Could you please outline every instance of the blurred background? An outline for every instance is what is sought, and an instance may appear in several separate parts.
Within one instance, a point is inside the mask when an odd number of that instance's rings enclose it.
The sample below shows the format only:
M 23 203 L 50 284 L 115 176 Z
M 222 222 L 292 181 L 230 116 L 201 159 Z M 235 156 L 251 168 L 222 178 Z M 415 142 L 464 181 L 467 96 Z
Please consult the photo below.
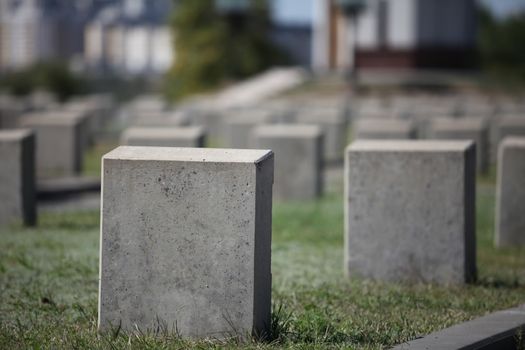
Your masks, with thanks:
M 160 144 L 159 138 L 171 138 L 170 145 L 178 145 L 176 138 L 187 140 L 194 135 L 194 146 L 244 148 L 253 147 L 252 130 L 262 124 L 313 124 L 321 127 L 325 136 L 323 163 L 334 168 L 326 177 L 327 185 L 342 186 L 342 163 L 344 147 L 355 138 L 434 138 L 434 119 L 475 118 L 487 132 L 485 174 L 493 174 L 498 143 L 507 134 L 524 134 L 525 106 L 525 0 L 92 0 L 0 0 L 0 129 L 27 128 L 36 133 L 36 176 L 39 201 L 62 194 L 93 192 L 88 207 L 99 208 L 100 157 L 120 144 L 132 144 L 136 133 L 146 133 L 154 146 Z M 179 136 L 163 136 L 157 133 L 159 128 L 169 128 Z
M 2 90 L 17 95 L 26 95 L 36 90 L 47 89 L 63 100 L 74 94 L 96 91 L 111 91 L 127 97 L 144 89 L 156 89 L 173 98 L 215 88 L 231 81 L 249 76 L 275 65 L 298 65 L 317 73 L 352 69 L 451 70 L 480 74 L 491 73 L 493 78 L 519 84 L 525 80 L 525 0 L 371 0 L 367 1 L 339 0 L 147 0 L 1 0 L 0 5 L 0 65 Z

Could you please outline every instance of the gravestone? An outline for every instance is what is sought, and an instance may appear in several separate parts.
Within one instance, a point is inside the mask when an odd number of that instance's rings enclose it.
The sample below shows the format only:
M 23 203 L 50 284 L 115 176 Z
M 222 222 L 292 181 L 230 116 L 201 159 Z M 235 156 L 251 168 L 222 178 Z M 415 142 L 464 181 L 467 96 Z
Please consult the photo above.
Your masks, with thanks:
M 143 127 L 145 128 L 134 127 L 124 131 L 121 137 L 121 145 L 138 146 L 176 147 L 204 147 L 205 141 L 205 130 L 201 127 L 176 127 L 154 128 Z
M 35 225 L 37 220 L 36 215 L 35 166 L 35 160 L 34 156 L 35 148 L 35 138 L 32 131 L 24 129 L 0 130 L 0 160 L 2 165 L 0 167 L 0 226 L 8 225 L 14 222 L 20 221 L 27 225 Z
M 397 139 L 401 140 L 406 139 L 411 139 L 415 138 L 415 126 L 411 121 L 399 119 L 388 119 L 361 119 L 356 121 L 354 128 L 354 139 L 375 139 L 382 140 Z
M 81 172 L 85 148 L 88 142 L 86 133 L 87 129 L 86 119 L 74 113 L 59 111 L 51 112 L 33 113 L 22 117 L 21 125 L 26 128 L 30 128 L 34 130 L 36 135 L 36 164 L 38 177 L 48 177 L 68 175 L 73 175 Z
M 273 169 L 273 152 L 265 150 L 252 150 L 138 147 L 123 146 L 103 156 L 103 170 L 100 283 L 99 300 L 99 329 L 104 330 L 120 327 L 124 330 L 146 332 L 161 329 L 179 334 L 184 337 L 201 338 L 248 337 L 252 334 L 263 335 L 269 330 L 270 322 L 271 276 L 271 224 Z
M 137 113 L 135 116 L 133 123 L 134 126 L 143 127 L 175 127 L 186 126 L 190 124 L 190 120 L 188 114 L 182 111 L 175 111 L 161 111 L 153 112 L 155 111 L 147 112 L 148 111 Z
M 319 198 L 322 194 L 323 150 L 323 134 L 320 127 L 312 125 L 268 125 L 256 127 L 253 132 L 253 147 L 263 149 L 272 149 L 275 154 L 275 175 L 274 198 L 282 200 L 305 200 Z
M 495 164 L 497 160 L 497 155 L 500 143 L 507 137 L 512 136 L 516 136 L 520 137 L 525 136 L 525 115 L 521 115 L 498 115 L 492 118 L 491 117 L 490 144 L 491 147 L 490 152 L 490 159 L 492 164 Z
M 506 247 L 520 245 L 525 246 L 525 137 L 508 137 L 500 145 L 498 156 L 497 197 L 496 220 L 496 245 L 500 247 Z
M 242 149 L 250 148 L 251 144 L 250 137 L 252 131 L 257 125 L 270 124 L 274 122 L 274 118 L 270 111 L 264 109 L 254 108 L 244 108 L 242 109 L 229 110 L 225 112 L 223 131 L 224 139 L 227 146 L 231 148 Z
M 355 141 L 348 147 L 345 165 L 345 265 L 347 274 L 360 276 L 377 280 L 451 284 L 474 281 L 476 273 L 475 250 L 475 145 L 470 141 L 366 141 Z
M 27 104 L 21 99 L 13 96 L 7 95 L 0 95 L 0 129 L 10 129 L 17 128 L 19 125 L 21 115 L 28 110 Z
M 300 124 L 317 125 L 322 129 L 324 137 L 323 146 L 323 159 L 328 162 L 342 162 L 344 151 L 347 139 L 347 122 L 344 107 L 308 106 L 303 107 L 298 110 L 295 117 L 297 123 Z
M 487 173 L 488 171 L 489 158 L 488 153 L 489 130 L 487 122 L 484 118 L 438 118 L 432 121 L 430 131 L 430 139 L 453 140 L 470 140 L 474 141 L 476 145 L 477 167 L 478 172 L 483 173 Z

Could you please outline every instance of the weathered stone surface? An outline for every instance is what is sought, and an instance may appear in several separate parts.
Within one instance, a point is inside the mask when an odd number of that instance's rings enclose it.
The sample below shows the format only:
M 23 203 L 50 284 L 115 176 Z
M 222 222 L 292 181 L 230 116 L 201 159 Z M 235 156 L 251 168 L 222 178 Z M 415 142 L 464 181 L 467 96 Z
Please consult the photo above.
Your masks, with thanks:
M 439 118 L 432 121 L 430 131 L 430 139 L 453 140 L 471 140 L 475 142 L 476 146 L 477 168 L 479 173 L 485 173 L 488 171 L 489 157 L 488 152 L 489 130 L 487 122 L 484 118 L 469 118 Z
M 470 141 L 357 141 L 348 147 L 345 164 L 345 265 L 347 274 L 388 281 L 427 282 L 449 284 L 475 280 L 476 273 L 475 252 L 475 145 Z
M 328 107 L 311 106 L 299 109 L 295 117 L 297 123 L 301 124 L 318 125 L 322 130 L 324 135 L 323 148 L 323 157 L 325 161 L 332 162 L 342 161 L 347 139 L 347 124 L 345 110 L 341 107 Z
M 180 127 L 150 128 L 146 127 L 142 128 L 134 127 L 136 128 L 130 128 L 124 131 L 121 137 L 121 145 L 138 146 L 176 147 L 204 147 L 205 141 L 205 130 L 201 127 Z
M 356 121 L 354 128 L 354 139 L 377 139 L 381 140 L 396 139 L 411 139 L 415 138 L 415 126 L 411 121 L 399 119 L 361 119 Z
M 271 275 L 271 224 L 273 169 L 273 152 L 264 150 L 136 147 L 126 146 L 117 148 L 103 157 L 103 172 L 99 314 L 99 329 L 104 330 L 120 326 L 125 330 L 153 331 L 159 327 L 171 332 L 176 331 L 182 336 L 221 338 L 232 335 L 245 337 L 253 333 L 261 334 L 267 331 L 270 324 Z
M 18 221 L 22 222 L 27 225 L 34 225 L 36 222 L 36 202 L 35 179 L 35 160 L 34 156 L 35 148 L 35 139 L 34 135 L 30 130 L 20 129 L 0 131 L 0 160 L 2 165 L 0 167 L 0 226 L 6 225 Z
M 323 163 L 322 159 L 323 135 L 320 127 L 312 125 L 269 125 L 256 127 L 253 132 L 253 147 L 263 149 L 272 149 L 275 154 L 275 175 L 274 198 L 282 200 L 302 200 L 318 198 L 322 193 L 322 183 Z
M 525 245 L 525 137 L 508 137 L 500 145 L 498 157 L 496 228 L 496 245 L 500 247 L 521 245 Z
M 34 129 L 36 136 L 36 153 L 37 175 L 40 177 L 50 177 L 60 175 L 71 175 L 79 173 L 82 167 L 84 151 L 88 142 L 86 133 L 87 129 L 86 119 L 81 115 L 74 113 L 63 111 L 56 111 L 54 112 L 33 113 L 23 117 L 21 123 L 22 127 Z

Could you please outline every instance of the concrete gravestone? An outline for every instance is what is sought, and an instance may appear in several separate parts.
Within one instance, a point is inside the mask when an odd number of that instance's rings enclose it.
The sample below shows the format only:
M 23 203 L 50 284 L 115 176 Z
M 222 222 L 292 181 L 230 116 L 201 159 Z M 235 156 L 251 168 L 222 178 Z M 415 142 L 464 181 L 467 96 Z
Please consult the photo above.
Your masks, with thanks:
M 318 198 L 322 193 L 322 172 L 323 136 L 322 131 L 318 126 L 310 125 L 269 125 L 257 127 L 253 132 L 253 145 L 257 148 L 269 148 L 275 152 L 275 180 L 274 197 L 283 200 L 301 200 Z
M 270 325 L 271 270 L 271 224 L 273 169 L 273 152 L 263 150 L 246 150 L 187 148 L 121 147 L 103 156 L 103 173 L 99 310 L 99 329 L 104 330 L 120 326 L 125 330 L 153 331 L 159 327 L 186 337 L 204 338 L 246 337 L 252 334 L 264 334 Z
M 30 130 L 16 129 L 11 130 L 0 131 L 0 159 L 2 164 L 0 167 L 0 226 L 9 224 L 15 221 L 21 221 L 27 225 L 34 225 L 36 222 L 36 201 L 34 159 L 35 145 L 35 140 L 34 135 Z
M 355 139 L 411 139 L 415 138 L 415 127 L 412 121 L 399 119 L 388 119 L 360 119 L 355 123 L 354 138 Z
M 475 280 L 476 274 L 475 251 L 475 146 L 471 141 L 357 141 L 348 147 L 345 165 L 345 266 L 348 274 L 386 281 L 427 282 L 449 284 Z
M 497 203 L 496 220 L 496 245 L 501 247 L 518 245 L 525 246 L 525 137 L 511 137 L 505 139 L 500 145 L 498 157 Z
M 136 127 L 125 130 L 121 138 L 121 144 L 133 146 L 147 146 L 170 147 L 204 147 L 205 141 L 205 130 L 201 127 L 174 127 L 154 128 L 148 127 L 140 128 Z
M 295 117 L 297 123 L 302 124 L 318 125 L 322 129 L 324 138 L 323 143 L 323 157 L 325 161 L 332 162 L 341 162 L 343 158 L 344 148 L 346 144 L 347 134 L 347 123 L 345 113 L 344 115 L 345 110 L 341 107 L 308 106 L 304 108 L 299 109 Z
M 477 155 L 477 168 L 479 173 L 486 173 L 488 170 L 489 157 L 488 153 L 489 131 L 488 125 L 485 119 L 481 118 L 439 118 L 431 122 L 430 138 L 434 139 L 451 140 L 471 140 L 475 142 Z
M 23 117 L 22 122 L 23 126 L 34 130 L 36 134 L 36 153 L 37 175 L 40 177 L 45 177 L 61 175 L 71 175 L 79 173 L 82 168 L 84 151 L 87 144 L 86 125 L 86 119 L 82 116 L 76 117 L 77 114 L 73 114 L 69 112 L 44 112 L 31 114 Z

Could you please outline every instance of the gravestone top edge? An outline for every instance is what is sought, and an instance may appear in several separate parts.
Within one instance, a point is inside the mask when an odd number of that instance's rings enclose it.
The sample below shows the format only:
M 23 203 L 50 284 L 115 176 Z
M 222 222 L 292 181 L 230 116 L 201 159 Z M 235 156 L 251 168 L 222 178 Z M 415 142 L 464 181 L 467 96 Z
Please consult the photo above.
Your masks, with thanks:
M 501 147 L 512 147 L 525 148 L 525 137 L 511 136 L 507 137 L 505 137 L 501 144 Z
M 438 141 L 416 140 L 357 140 L 348 146 L 346 151 L 356 152 L 367 151 L 392 152 L 400 151 L 407 152 L 463 152 L 474 146 L 474 141 L 456 141 L 448 140 Z
M 23 139 L 33 134 L 33 131 L 30 129 L 11 129 L 7 130 L 0 130 L 0 141 L 13 141 Z
M 303 125 L 297 124 L 291 125 L 279 124 L 277 125 L 265 125 L 257 126 L 254 130 L 254 134 L 258 136 L 269 137 L 288 137 L 292 138 L 311 137 L 318 137 L 324 134 L 320 126 L 314 125 Z
M 170 127 L 146 127 L 133 127 L 129 128 L 124 131 L 124 135 L 128 137 L 162 137 L 191 138 L 201 136 L 205 134 L 205 128 L 198 126 L 192 126 Z
M 226 163 L 247 163 L 258 164 L 273 156 L 272 150 L 242 149 L 199 148 L 181 147 L 151 147 L 129 146 L 120 146 L 103 156 L 103 160 L 126 160 L 149 161 L 170 161 L 193 162 Z

